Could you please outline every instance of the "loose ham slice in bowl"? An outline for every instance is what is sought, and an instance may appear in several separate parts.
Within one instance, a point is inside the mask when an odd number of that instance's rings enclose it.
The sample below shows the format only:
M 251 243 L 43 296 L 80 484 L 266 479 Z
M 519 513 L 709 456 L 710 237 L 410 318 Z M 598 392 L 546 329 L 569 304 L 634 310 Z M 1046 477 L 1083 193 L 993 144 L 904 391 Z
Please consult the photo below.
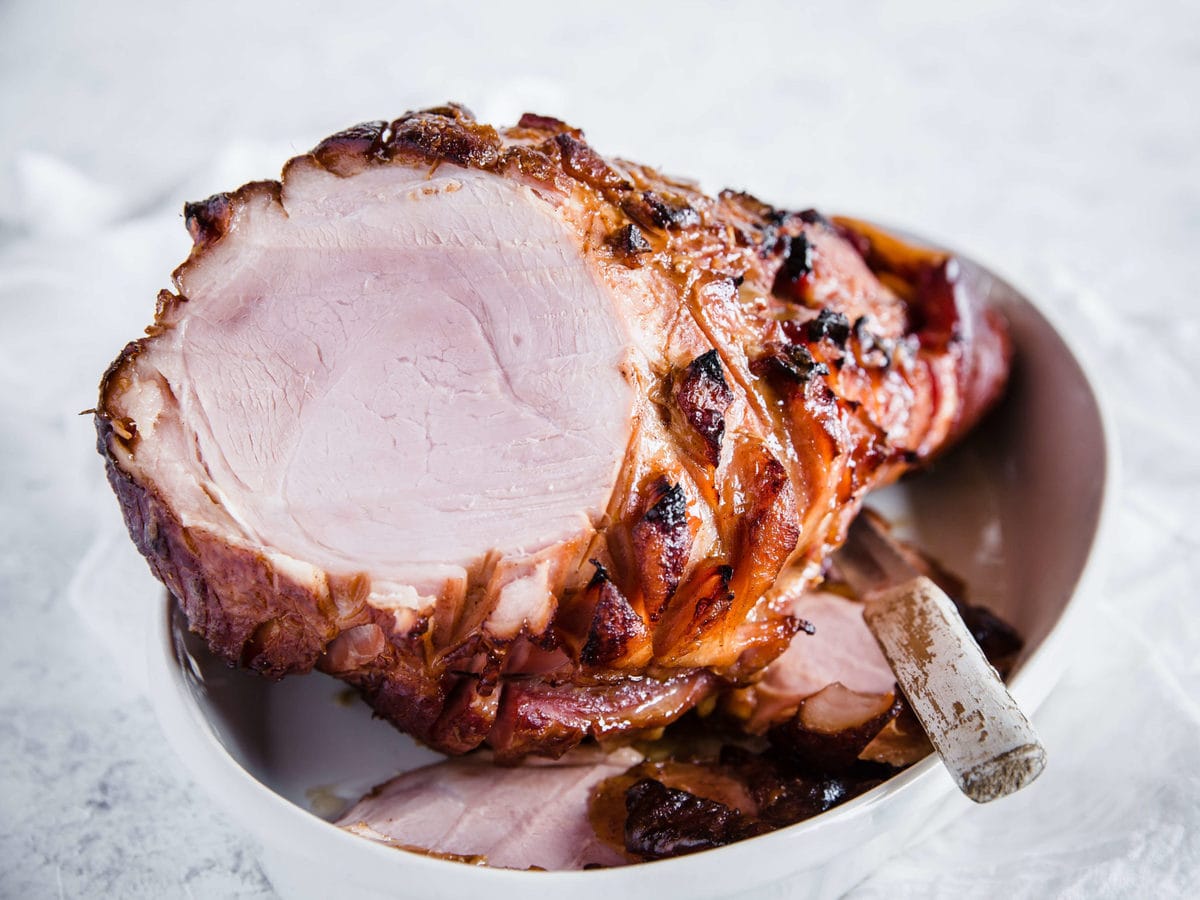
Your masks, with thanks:
M 602 780 L 619 775 L 640 761 L 642 755 L 629 748 L 606 754 L 594 748 L 578 748 L 556 761 L 512 767 L 496 767 L 477 755 L 443 762 L 406 772 L 374 790 L 344 813 L 337 822 L 350 831 L 400 849 L 421 851 L 504 868 L 572 869 L 623 864 L 627 859 L 597 836 L 588 820 L 588 801 L 593 790 Z

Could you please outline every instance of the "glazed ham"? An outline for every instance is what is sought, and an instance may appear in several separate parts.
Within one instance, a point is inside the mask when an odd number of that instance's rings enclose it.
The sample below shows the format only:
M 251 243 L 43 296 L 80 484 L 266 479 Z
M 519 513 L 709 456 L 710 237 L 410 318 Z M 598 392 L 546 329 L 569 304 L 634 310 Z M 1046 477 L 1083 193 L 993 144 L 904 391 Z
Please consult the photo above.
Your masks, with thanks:
M 937 453 L 981 416 L 1003 388 L 1009 352 L 1002 321 L 961 291 L 952 257 L 908 246 L 861 223 L 775 209 L 743 193 L 706 196 L 693 184 L 596 153 L 579 131 L 551 118 L 526 114 L 515 127 L 496 131 L 453 104 L 343 131 L 287 164 L 280 182 L 257 182 L 185 208 L 194 248 L 164 293 L 146 337 L 128 345 L 104 376 L 96 416 L 100 449 L 134 541 L 216 654 L 275 678 L 316 667 L 355 684 L 382 717 L 448 754 L 490 744 L 500 759 L 561 754 L 589 736 L 602 738 L 660 727 L 726 686 L 746 683 L 785 649 L 802 624 L 774 584 L 785 571 L 791 585 L 816 583 L 866 493 Z

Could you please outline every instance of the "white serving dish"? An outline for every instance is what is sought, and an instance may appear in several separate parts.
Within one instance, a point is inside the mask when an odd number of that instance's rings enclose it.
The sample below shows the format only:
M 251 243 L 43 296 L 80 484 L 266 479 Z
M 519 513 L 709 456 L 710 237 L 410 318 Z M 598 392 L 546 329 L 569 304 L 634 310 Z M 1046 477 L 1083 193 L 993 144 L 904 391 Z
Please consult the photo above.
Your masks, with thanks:
M 497 900 L 535 895 L 632 900 L 737 896 L 837 897 L 903 848 L 970 808 L 936 758 L 926 759 L 875 789 L 819 817 L 739 844 L 678 859 L 608 870 L 577 872 L 520 872 L 473 867 L 391 849 L 341 831 L 311 811 L 328 809 L 334 796 L 350 800 L 397 773 L 438 758 L 377 719 L 358 700 L 347 701 L 342 683 L 316 674 L 274 683 L 226 667 L 206 653 L 170 601 L 160 604 L 149 652 L 154 705 L 164 731 L 199 783 L 262 843 L 262 866 L 284 898 L 485 897 Z M 881 492 L 871 499 L 950 569 L 967 578 L 972 602 L 983 602 L 1015 625 L 1027 641 L 1011 687 L 1027 711 L 1037 709 L 1066 665 L 1072 618 L 1086 614 L 1088 584 L 1094 580 L 1106 496 L 1111 495 L 1116 458 L 1100 404 L 1083 368 L 1060 335 L 1028 299 L 980 266 L 963 260 L 964 269 L 1009 317 L 1017 351 L 1013 385 L 1003 405 L 966 443 L 938 463 L 934 470 Z

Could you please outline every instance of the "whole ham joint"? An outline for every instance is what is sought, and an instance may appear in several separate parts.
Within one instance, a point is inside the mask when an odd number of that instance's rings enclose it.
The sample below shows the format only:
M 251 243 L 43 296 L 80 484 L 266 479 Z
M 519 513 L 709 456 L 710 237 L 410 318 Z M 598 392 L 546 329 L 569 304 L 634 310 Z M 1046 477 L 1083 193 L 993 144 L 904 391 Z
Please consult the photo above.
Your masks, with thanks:
M 694 184 L 597 153 L 575 127 L 535 114 L 499 131 L 452 104 L 348 129 L 287 163 L 279 182 L 256 182 L 185 208 L 194 249 L 161 295 L 148 335 L 128 345 L 104 375 L 96 415 L 99 447 L 134 541 L 215 653 L 274 678 L 318 668 L 354 684 L 383 718 L 451 755 L 488 745 L 500 760 L 564 753 L 587 737 L 610 738 L 659 728 L 730 685 L 750 684 L 802 626 L 774 585 L 785 571 L 793 584 L 814 585 L 867 492 L 932 457 L 972 425 L 1002 391 L 1010 349 L 1002 320 L 959 286 L 953 257 L 908 245 L 863 223 L 777 209 L 741 192 L 706 196 Z

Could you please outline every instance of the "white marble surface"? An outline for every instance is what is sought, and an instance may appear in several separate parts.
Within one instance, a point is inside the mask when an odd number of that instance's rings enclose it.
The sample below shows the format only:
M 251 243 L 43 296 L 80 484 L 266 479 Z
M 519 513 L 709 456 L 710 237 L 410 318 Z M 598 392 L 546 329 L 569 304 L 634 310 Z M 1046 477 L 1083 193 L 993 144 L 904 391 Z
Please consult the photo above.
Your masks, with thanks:
M 1105 592 L 1083 652 L 1037 719 L 1053 761 L 1043 779 L 1020 796 L 976 811 L 887 865 L 855 890 L 856 897 L 1196 896 L 1200 891 L 1200 628 L 1196 608 L 1200 550 L 1189 516 L 1200 501 L 1200 252 L 1200 8 L 1194 2 L 745 4 L 693 3 L 685 14 L 646 3 L 449 5 L 358 2 L 338 7 L 286 3 L 100 4 L 12 0 L 0 5 L 0 424 L 0 808 L 0 893 L 6 896 L 273 897 L 252 845 L 186 777 L 167 749 L 138 687 L 138 622 L 115 619 L 104 593 L 120 589 L 76 577 L 86 553 L 131 553 L 125 545 L 92 547 L 118 517 L 81 410 L 93 404 L 96 378 L 117 349 L 149 320 L 155 294 L 188 246 L 178 212 L 183 201 L 276 173 L 268 163 L 345 124 L 455 97 L 496 120 L 533 108 L 580 123 L 600 148 L 789 204 L 859 212 L 938 236 L 1005 270 L 1069 329 L 1094 363 L 1114 412 L 1126 465 Z

